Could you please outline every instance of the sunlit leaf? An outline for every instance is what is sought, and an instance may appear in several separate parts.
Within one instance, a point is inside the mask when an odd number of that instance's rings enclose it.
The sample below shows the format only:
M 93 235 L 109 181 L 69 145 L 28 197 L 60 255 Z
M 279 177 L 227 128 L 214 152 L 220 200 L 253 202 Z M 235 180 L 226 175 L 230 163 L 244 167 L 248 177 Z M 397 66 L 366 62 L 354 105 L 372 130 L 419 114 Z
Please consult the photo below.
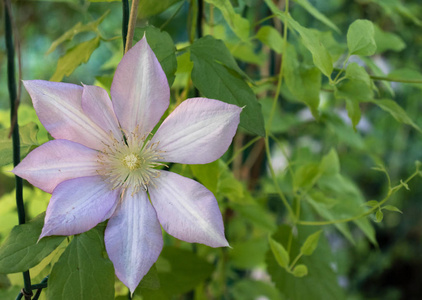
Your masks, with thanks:
M 271 49 L 280 54 L 282 53 L 283 49 L 283 40 L 280 34 L 274 27 L 270 26 L 262 26 L 257 33 L 256 36 L 262 43 L 266 45 Z
M 48 54 L 52 52 L 61 44 L 66 41 L 68 41 L 72 40 L 74 36 L 80 33 L 84 32 L 93 31 L 95 32 L 100 24 L 101 24 L 110 11 L 109 10 L 99 18 L 97 20 L 90 22 L 86 24 L 83 24 L 80 22 L 75 25 L 70 29 L 67 31 L 52 43 L 50 47 L 47 51 L 46 54 Z
M 250 24 L 248 20 L 244 18 L 240 15 L 236 13 L 230 1 L 222 0 L 204 0 L 208 3 L 213 5 L 219 9 L 222 13 L 226 21 L 235 34 L 242 40 L 247 40 L 249 36 Z
M 290 260 L 289 255 L 289 254 L 282 244 L 271 238 L 269 238 L 269 242 L 271 250 L 276 260 L 280 266 L 284 268 L 288 268 Z
M 403 212 L 398 208 L 392 205 L 386 205 L 382 207 L 383 211 L 384 209 L 386 210 L 396 212 L 403 214 Z
M 303 277 L 307 275 L 308 274 L 308 270 L 306 266 L 307 265 L 300 264 L 296 266 L 295 266 L 292 272 L 295 277 Z
M 56 81 L 58 82 L 62 80 L 64 76 L 68 76 L 72 74 L 75 69 L 81 64 L 87 62 L 96 48 L 100 45 L 100 37 L 95 37 L 95 38 L 79 44 L 67 51 L 67 53 L 58 60 L 56 71 L 50 79 L 50 81 Z
M 312 254 L 315 250 L 317 248 L 320 235 L 322 231 L 320 230 L 308 236 L 301 248 L 300 250 L 303 255 L 308 255 L 306 256 L 312 255 Z
M 406 46 L 405 42 L 397 35 L 393 33 L 384 31 L 377 25 L 375 25 L 374 28 L 374 37 L 376 44 L 377 47 L 376 52 L 378 53 L 382 53 L 388 50 L 390 50 L 398 52 L 402 51 Z
M 377 46 L 374 37 L 374 27 L 372 22 L 367 20 L 355 20 L 350 26 L 347 33 L 347 43 L 349 50 L 349 55 L 358 55 L 369 56 L 374 54 L 377 48 Z
M 19 127 L 20 143 L 20 155 L 21 159 L 25 157 L 30 151 L 39 145 L 37 140 L 38 126 L 34 123 L 30 123 Z M 0 129 L 0 167 L 8 164 L 13 163 L 13 146 L 12 137 L 9 138 L 10 129 L 9 128 L 5 129 Z

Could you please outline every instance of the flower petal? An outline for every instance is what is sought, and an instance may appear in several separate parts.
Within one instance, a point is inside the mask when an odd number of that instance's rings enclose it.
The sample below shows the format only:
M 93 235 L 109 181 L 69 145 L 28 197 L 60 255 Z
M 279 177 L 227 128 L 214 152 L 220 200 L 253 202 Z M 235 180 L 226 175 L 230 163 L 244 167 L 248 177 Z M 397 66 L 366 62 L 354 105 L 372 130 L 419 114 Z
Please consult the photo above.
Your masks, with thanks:
M 81 105 L 82 91 L 82 87 L 72 84 L 43 81 L 41 80 L 32 80 L 30 81 L 23 81 L 24 85 L 32 99 L 34 107 L 41 122 L 52 136 L 58 139 L 65 139 L 77 142 L 91 148 L 100 150 L 105 145 L 100 141 L 108 141 L 110 138 L 107 133 L 91 120 L 83 111 Z
M 212 247 L 230 246 L 224 236 L 224 227 L 222 217 L 216 200 L 213 194 L 207 189 L 196 181 L 171 172 L 164 171 L 160 171 L 160 176 L 154 180 L 155 186 L 151 186 L 149 190 L 151 201 L 157 213 L 160 223 L 167 232 L 177 238 L 189 242 L 193 242 L 205 244 Z
M 16 166 L 12 172 L 16 175 L 27 180 L 33 185 L 51 194 L 55 187 L 60 183 L 66 180 L 84 176 L 90 176 L 97 175 L 96 169 L 98 169 L 97 156 L 98 152 L 80 144 L 66 140 L 52 140 L 42 145 L 30 152 L 27 156 L 20 164 Z
M 123 57 L 117 68 L 111 87 L 111 96 L 115 112 L 122 128 L 129 132 L 134 132 L 136 128 L 141 135 L 147 134 L 154 128 L 169 105 L 170 91 L 166 77 L 164 72 L 154 53 L 149 46 L 145 37 L 128 51 Z
M 110 133 L 118 140 L 122 140 L 122 134 L 119 128 L 119 125 L 113 109 L 111 101 L 107 92 L 101 87 L 88 85 L 84 85 L 82 95 L 82 107 L 86 115 L 90 116 L 91 120 L 92 120 L 103 129 L 106 133 Z
M 108 255 L 114 265 L 115 271 L 117 276 L 130 290 L 133 293 L 141 280 L 158 258 L 163 246 L 161 228 L 157 218 L 156 213 L 150 203 L 146 192 L 140 191 L 132 196 L 131 191 L 126 191 L 120 204 L 115 212 L 109 220 L 105 233 L 105 244 Z
M 158 149 L 164 151 L 163 155 L 163 161 L 187 164 L 203 164 L 212 162 L 222 156 L 227 150 L 231 143 L 239 122 L 240 113 L 242 109 L 237 106 L 229 104 L 216 100 L 204 98 L 191 98 L 181 103 L 163 122 L 152 139 L 153 144 L 159 142 Z
M 108 184 L 99 176 L 92 176 L 88 177 L 83 177 L 67 180 L 58 185 L 54 191 L 46 212 L 45 223 L 40 238 L 52 235 L 72 235 L 81 233 L 89 230 L 104 220 L 104 218 L 115 205 L 119 198 L 120 190 L 111 190 Z

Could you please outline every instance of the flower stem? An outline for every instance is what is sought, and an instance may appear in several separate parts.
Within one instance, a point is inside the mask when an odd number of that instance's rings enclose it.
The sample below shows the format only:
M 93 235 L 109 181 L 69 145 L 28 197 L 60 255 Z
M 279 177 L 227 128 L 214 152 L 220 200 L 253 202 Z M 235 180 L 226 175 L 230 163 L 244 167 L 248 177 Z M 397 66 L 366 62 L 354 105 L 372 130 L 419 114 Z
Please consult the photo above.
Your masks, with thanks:
M 133 37 L 136 24 L 137 14 L 138 10 L 139 0 L 132 0 L 132 3 L 130 13 L 128 28 L 126 41 L 125 52 L 126 53 L 132 46 Z
M 126 40 L 128 31 L 129 15 L 129 4 L 128 0 L 122 0 L 122 10 L 123 14 L 122 21 L 122 29 L 123 47 L 123 52 L 125 53 L 126 44 Z
M 20 161 L 20 148 L 19 131 L 17 111 L 18 101 L 15 74 L 15 56 L 13 40 L 11 8 L 10 1 L 8 0 L 4 0 L 5 24 L 5 42 L 7 54 L 7 64 L 8 84 L 11 112 L 11 127 L 13 127 L 12 137 L 13 149 L 13 163 L 15 167 Z M 23 199 L 23 186 L 22 179 L 15 175 L 16 195 L 16 201 L 18 213 L 19 224 L 25 224 L 25 213 Z M 32 292 L 31 287 L 31 281 L 29 271 L 23 272 L 24 287 L 23 291 L 27 294 L 24 299 L 31 299 Z

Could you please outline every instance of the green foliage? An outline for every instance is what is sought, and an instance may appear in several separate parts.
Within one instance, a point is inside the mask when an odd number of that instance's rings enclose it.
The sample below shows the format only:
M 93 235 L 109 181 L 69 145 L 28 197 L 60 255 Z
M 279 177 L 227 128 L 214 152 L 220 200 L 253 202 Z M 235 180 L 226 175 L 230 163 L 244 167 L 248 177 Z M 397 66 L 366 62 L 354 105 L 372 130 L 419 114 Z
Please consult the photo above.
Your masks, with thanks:
M 141 287 L 135 291 L 135 294 L 140 293 L 145 300 L 154 299 L 171 299 L 171 296 L 190 291 L 201 282 L 208 278 L 213 271 L 214 267 L 204 259 L 199 257 L 193 253 L 189 251 L 172 247 L 164 247 L 160 256 L 156 264 L 155 264 L 160 284 L 159 288 Z
M 214 99 L 218 99 L 222 101 L 244 107 L 240 119 L 240 126 L 253 133 L 259 135 L 264 136 L 264 123 L 260 105 L 251 89 L 240 76 L 237 65 L 229 52 L 221 41 L 214 39 L 209 35 L 194 42 L 190 48 L 190 57 L 193 63 L 192 80 L 196 88 L 206 97 Z
M 65 300 L 69 299 L 114 299 L 114 269 L 112 263 L 108 258 L 103 257 L 105 250 L 103 239 L 104 235 L 103 230 L 99 227 L 78 235 L 74 236 L 71 242 L 59 259 L 53 266 L 48 282 L 47 299 L 61 299 Z
M 300 251 L 303 255 L 309 256 L 312 255 L 316 248 L 317 248 L 320 235 L 322 231 L 320 230 L 308 236 L 301 248 Z
M 347 43 L 349 51 L 349 55 L 356 55 L 369 56 L 374 54 L 377 48 L 377 46 L 374 37 L 374 27 L 372 22 L 367 20 L 355 20 L 350 26 L 347 33 Z
M 56 70 L 50 79 L 50 81 L 61 81 L 64 76 L 70 76 L 73 72 L 79 65 L 88 61 L 92 54 L 98 47 L 100 44 L 100 40 L 99 36 L 94 38 L 89 40 L 81 43 L 72 48 L 67 51 L 65 55 L 61 57 L 58 61 Z
M 156 15 L 164 11 L 171 6 L 176 3 L 181 1 L 183 0 L 162 0 L 158 1 L 144 0 L 140 0 L 139 3 L 138 14 L 140 18 L 144 18 Z
M 292 274 L 278 265 L 272 252 L 268 251 L 266 259 L 268 270 L 272 280 L 276 286 L 287 298 L 300 300 L 303 299 L 324 299 L 326 300 L 333 299 L 337 300 L 345 298 L 341 288 L 339 287 L 336 274 L 331 267 L 332 257 L 329 247 L 325 241 L 317 248 L 312 256 L 305 256 L 300 259 L 301 264 L 296 266 L 296 277 Z M 283 224 L 273 236 L 274 239 L 280 242 L 286 247 L 291 234 L 291 229 Z M 292 239 L 291 248 L 290 252 L 292 257 L 299 254 L 299 246 L 304 240 L 305 229 L 301 227 L 299 230 L 299 236 Z M 304 266 L 307 266 L 308 274 Z
M 220 0 L 205 0 L 206 2 L 211 4 L 218 8 L 222 13 L 225 19 L 230 27 L 237 36 L 242 40 L 246 41 L 249 37 L 250 25 L 249 21 L 240 15 L 236 13 L 230 1 Z
M 41 214 L 28 223 L 23 225 L 15 226 L 6 240 L 2 244 L 0 248 L 0 273 L 6 274 L 9 273 L 23 272 L 37 265 L 57 247 L 63 241 L 64 237 L 56 236 L 45 237 L 38 241 L 44 222 L 44 218 L 45 214 Z
M 270 26 L 261 26 L 259 30 L 256 35 L 256 38 L 273 50 L 280 54 L 282 53 L 283 49 L 283 40 L 279 32 L 274 28 Z
M 34 123 L 30 123 L 19 127 L 20 143 L 20 153 L 21 159 L 25 157 L 29 152 L 39 145 L 37 140 L 38 126 Z M 2 166 L 13 163 L 13 151 L 12 138 L 9 139 L 10 129 L 0 129 L 0 166 Z
M 283 245 L 271 238 L 269 238 L 269 242 L 271 250 L 278 264 L 283 268 L 287 269 L 289 266 L 290 261 L 289 254 L 283 246 Z

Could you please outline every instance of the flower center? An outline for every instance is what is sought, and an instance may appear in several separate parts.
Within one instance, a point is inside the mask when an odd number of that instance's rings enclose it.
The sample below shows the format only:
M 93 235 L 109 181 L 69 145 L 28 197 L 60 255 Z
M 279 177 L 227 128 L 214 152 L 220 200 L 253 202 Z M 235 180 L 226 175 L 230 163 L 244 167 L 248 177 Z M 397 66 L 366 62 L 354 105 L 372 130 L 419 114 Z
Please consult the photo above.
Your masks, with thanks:
M 122 161 L 123 161 L 123 163 L 128 169 L 132 171 L 140 168 L 141 164 L 139 155 L 132 153 L 130 154 L 125 156 Z
M 145 136 L 141 138 L 137 134 L 131 133 L 126 138 L 119 141 L 114 138 L 112 144 L 105 144 L 105 148 L 98 153 L 99 168 L 96 172 L 100 175 L 110 184 L 111 189 L 122 188 L 131 190 L 133 195 L 141 189 L 147 190 L 149 184 L 154 185 L 153 178 L 160 176 L 160 171 L 155 168 L 165 165 L 159 161 L 163 158 L 161 155 L 162 151 L 157 149 L 158 143 L 152 143 L 149 141 L 145 141 Z

